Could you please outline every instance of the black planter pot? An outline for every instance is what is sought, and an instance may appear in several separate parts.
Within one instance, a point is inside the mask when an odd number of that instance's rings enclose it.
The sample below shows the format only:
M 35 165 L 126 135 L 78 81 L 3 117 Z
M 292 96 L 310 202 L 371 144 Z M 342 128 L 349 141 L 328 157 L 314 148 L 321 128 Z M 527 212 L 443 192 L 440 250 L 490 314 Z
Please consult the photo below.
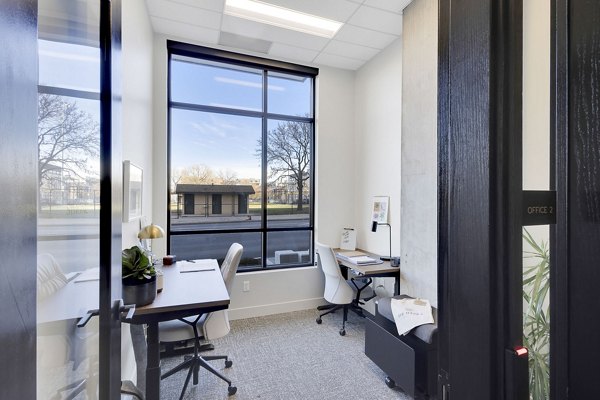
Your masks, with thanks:
M 133 304 L 137 306 L 144 306 L 152 303 L 156 297 L 157 292 L 156 281 L 156 276 L 154 276 L 150 279 L 146 280 L 141 280 L 133 278 L 129 278 L 123 279 L 122 283 L 123 290 L 122 290 L 124 305 Z

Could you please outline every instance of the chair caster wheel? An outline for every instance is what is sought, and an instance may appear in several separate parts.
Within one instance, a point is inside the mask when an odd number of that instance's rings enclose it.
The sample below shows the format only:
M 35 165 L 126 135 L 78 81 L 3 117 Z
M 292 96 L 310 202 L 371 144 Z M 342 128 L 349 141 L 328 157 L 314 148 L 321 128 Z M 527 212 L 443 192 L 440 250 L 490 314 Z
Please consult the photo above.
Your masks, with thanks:
M 394 381 L 389 376 L 385 378 L 385 383 L 388 387 L 393 389 L 396 385 Z
M 316 319 L 316 323 L 319 324 L 323 323 L 322 322 L 322 320 L 320 317 Z
M 341 336 L 345 336 L 346 332 L 345 329 L 341 329 L 339 332 L 339 333 Z
M 226 361 L 225 362 L 225 368 L 229 368 L 233 365 L 233 361 L 229 360 L 228 360 Z
M 229 386 L 228 389 L 228 395 L 234 395 L 237 391 L 237 387 L 233 386 Z

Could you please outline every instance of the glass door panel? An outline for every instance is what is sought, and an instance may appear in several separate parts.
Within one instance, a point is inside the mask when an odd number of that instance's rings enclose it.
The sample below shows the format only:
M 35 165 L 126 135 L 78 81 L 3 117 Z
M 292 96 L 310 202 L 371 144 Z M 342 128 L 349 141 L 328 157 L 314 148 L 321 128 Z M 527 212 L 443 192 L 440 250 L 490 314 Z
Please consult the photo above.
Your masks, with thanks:
M 96 398 L 98 390 L 99 352 L 99 330 L 97 317 L 92 317 L 84 327 L 78 327 L 76 322 L 90 310 L 98 308 L 99 291 L 100 131 L 100 56 L 99 41 L 100 1 L 39 0 L 39 21 L 38 170 L 38 199 L 37 346 L 37 398 Z
M 523 167 L 523 190 L 537 190 L 546 191 L 550 189 L 550 58 L 550 2 L 543 0 L 523 1 Z M 549 398 L 550 355 L 550 273 L 549 224 L 523 227 L 523 344 L 529 351 L 529 391 L 531 399 L 544 400 Z

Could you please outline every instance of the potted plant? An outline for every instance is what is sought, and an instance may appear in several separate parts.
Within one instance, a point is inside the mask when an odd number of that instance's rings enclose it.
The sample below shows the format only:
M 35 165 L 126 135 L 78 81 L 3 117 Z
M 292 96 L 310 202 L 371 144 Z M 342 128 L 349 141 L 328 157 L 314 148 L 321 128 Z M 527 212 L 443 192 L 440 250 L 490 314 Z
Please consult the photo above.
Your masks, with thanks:
M 152 303 L 156 296 L 157 291 L 156 284 L 156 270 L 142 249 L 138 245 L 122 251 L 122 269 L 123 299 L 125 304 L 134 304 L 137 306 L 143 306 Z

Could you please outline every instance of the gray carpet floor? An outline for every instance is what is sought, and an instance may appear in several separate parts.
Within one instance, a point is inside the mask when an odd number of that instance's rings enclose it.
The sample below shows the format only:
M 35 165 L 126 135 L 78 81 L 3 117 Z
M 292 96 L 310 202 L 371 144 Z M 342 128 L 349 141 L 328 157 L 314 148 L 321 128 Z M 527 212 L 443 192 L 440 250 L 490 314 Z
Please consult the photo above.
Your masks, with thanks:
M 227 396 L 227 384 L 201 368 L 199 385 L 188 387 L 185 399 L 231 400 L 252 399 L 275 400 L 315 400 L 412 399 L 398 388 L 390 389 L 384 383 L 385 375 L 364 353 L 364 320 L 350 312 L 345 336 L 341 337 L 338 332 L 341 326 L 341 311 L 325 316 L 321 325 L 316 324 L 317 310 L 306 310 L 297 312 L 232 321 L 229 335 L 214 341 L 215 350 L 204 354 L 229 355 L 234 365 L 226 370 L 222 361 L 210 361 L 214 366 L 232 381 L 238 390 L 235 396 Z M 161 400 L 178 399 L 187 373 L 183 371 L 161 382 Z M 182 356 L 162 359 L 162 370 L 166 371 L 181 362 Z

